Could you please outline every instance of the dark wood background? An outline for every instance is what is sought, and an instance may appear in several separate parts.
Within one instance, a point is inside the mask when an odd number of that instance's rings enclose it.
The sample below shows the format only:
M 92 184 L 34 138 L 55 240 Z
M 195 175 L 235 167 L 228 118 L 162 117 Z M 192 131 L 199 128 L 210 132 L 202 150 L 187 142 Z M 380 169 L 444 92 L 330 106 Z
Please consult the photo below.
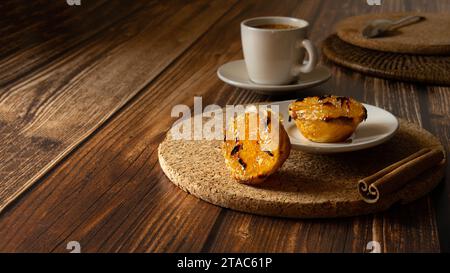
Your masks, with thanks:
M 449 152 L 450 146 L 450 88 L 391 81 L 367 76 L 330 64 L 334 77 L 323 86 L 286 97 L 268 97 L 225 85 L 216 76 L 216 69 L 225 62 L 242 58 L 239 28 L 239 23 L 246 18 L 267 15 L 283 15 L 303 18 L 311 22 L 310 38 L 318 44 L 333 32 L 333 25 L 345 17 L 370 12 L 403 11 L 408 10 L 450 12 L 450 0 L 383 0 L 381 6 L 369 6 L 365 0 L 243 1 L 123 1 L 115 0 L 81 1 L 81 6 L 68 6 L 65 1 L 30 1 L 20 0 L 0 2 L 0 184 L 7 185 L 0 197 L 27 189 L 23 194 L 0 205 L 0 252 L 68 252 L 65 247 L 69 241 L 79 241 L 83 252 L 365 252 L 368 241 L 380 241 L 383 252 L 450 252 L 449 176 L 431 195 L 409 205 L 395 207 L 385 213 L 344 219 L 292 220 L 256 216 L 232 211 L 211 205 L 186 194 L 170 183 L 160 169 L 157 158 L 157 147 L 174 120 L 170 116 L 171 107 L 177 104 L 193 105 L 193 96 L 202 96 L 204 105 L 213 103 L 221 105 L 285 99 L 300 96 L 330 93 L 351 96 L 362 101 L 382 107 L 407 120 L 419 124 L 439 137 Z

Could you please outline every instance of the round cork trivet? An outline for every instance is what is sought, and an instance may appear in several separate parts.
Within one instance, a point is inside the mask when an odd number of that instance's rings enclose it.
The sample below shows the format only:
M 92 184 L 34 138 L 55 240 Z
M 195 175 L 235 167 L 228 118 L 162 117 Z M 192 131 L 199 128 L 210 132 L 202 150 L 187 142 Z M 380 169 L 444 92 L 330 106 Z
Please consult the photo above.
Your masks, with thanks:
M 394 194 L 383 196 L 377 204 L 364 203 L 358 192 L 357 185 L 358 180 L 374 173 L 402 159 L 423 148 L 430 147 L 443 149 L 442 145 L 433 135 L 413 124 L 401 121 L 398 133 L 388 142 L 380 146 L 359 152 L 329 155 L 314 155 L 292 150 L 289 158 L 278 172 L 268 178 L 263 185 L 257 187 L 240 184 L 230 177 L 221 152 L 222 141 L 195 141 L 171 140 L 170 132 L 158 148 L 160 166 L 169 179 L 183 190 L 203 200 L 219 206 L 249 213 L 279 217 L 302 218 L 321 218 L 353 216 L 372 213 L 388 209 L 395 203 L 408 203 L 429 193 L 443 179 L 445 168 L 445 162 L 425 172 Z
M 324 55 L 330 60 L 340 65 L 360 72 L 379 77 L 404 81 L 408 81 L 436 85 L 450 85 L 450 56 L 435 56 L 402 54 L 390 53 L 361 48 L 345 42 L 335 35 L 331 35 L 323 42 L 322 49 Z
M 336 28 L 338 36 L 345 42 L 364 48 L 388 52 L 418 54 L 441 55 L 450 54 L 450 14 L 416 13 L 385 13 L 381 14 L 369 14 L 347 18 L 339 23 Z M 367 39 L 362 34 L 363 28 L 371 21 L 377 19 L 390 19 L 395 20 L 412 15 L 417 15 L 425 17 L 425 20 L 414 24 L 408 25 L 388 33 L 382 37 Z

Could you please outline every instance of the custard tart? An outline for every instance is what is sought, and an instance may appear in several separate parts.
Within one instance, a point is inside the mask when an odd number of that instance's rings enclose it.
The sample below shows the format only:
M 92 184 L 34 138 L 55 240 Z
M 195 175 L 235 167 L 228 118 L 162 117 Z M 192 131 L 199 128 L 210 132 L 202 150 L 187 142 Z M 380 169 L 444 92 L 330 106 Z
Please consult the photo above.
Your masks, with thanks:
M 348 139 L 355 131 L 358 125 L 367 119 L 367 110 L 362 104 L 352 98 L 326 95 L 328 96 L 321 96 L 309 97 L 290 103 L 289 110 L 290 119 L 294 120 L 299 131 L 308 139 L 314 142 L 323 143 L 329 143 L 342 142 Z
M 263 181 L 278 170 L 289 156 L 291 147 L 288 135 L 283 126 L 280 118 L 273 118 L 274 114 L 270 111 L 266 111 L 262 113 L 251 112 L 240 115 L 230 122 L 226 131 L 226 135 L 222 149 L 226 165 L 233 177 L 240 183 L 253 185 L 262 183 Z

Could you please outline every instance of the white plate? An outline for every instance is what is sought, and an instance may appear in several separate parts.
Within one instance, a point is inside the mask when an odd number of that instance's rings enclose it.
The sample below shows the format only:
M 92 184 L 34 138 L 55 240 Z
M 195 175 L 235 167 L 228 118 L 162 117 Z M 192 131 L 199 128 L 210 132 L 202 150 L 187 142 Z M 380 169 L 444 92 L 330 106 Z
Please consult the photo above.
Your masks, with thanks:
M 328 80 L 331 76 L 331 72 L 327 67 L 320 65 L 315 68 L 312 72 L 305 74 L 301 74 L 298 81 L 289 85 L 264 85 L 253 83 L 249 78 L 244 60 L 239 60 L 237 61 L 233 61 L 223 65 L 218 69 L 217 74 L 221 80 L 233 86 L 245 89 L 253 90 L 258 93 L 271 95 L 289 91 L 298 90 L 316 86 Z
M 392 138 L 398 129 L 399 123 L 396 117 L 389 112 L 385 110 L 375 106 L 364 104 L 367 110 L 368 117 L 366 121 L 360 124 L 351 138 L 345 142 L 339 143 L 316 143 L 308 140 L 300 133 L 296 126 L 294 121 L 289 122 L 289 106 L 292 101 L 284 101 L 282 102 L 270 103 L 270 105 L 279 105 L 279 110 L 282 115 L 285 128 L 290 138 L 292 148 L 310 153 L 321 154 L 339 153 L 355 151 L 365 149 L 379 145 L 387 141 Z

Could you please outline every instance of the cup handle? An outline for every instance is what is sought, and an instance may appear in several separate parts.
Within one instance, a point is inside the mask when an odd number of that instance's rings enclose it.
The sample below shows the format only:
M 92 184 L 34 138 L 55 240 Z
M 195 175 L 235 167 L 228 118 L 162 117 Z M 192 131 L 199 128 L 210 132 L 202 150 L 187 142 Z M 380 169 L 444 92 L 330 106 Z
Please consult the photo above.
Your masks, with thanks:
M 295 68 L 294 72 L 297 77 L 300 73 L 307 73 L 312 72 L 317 65 L 318 61 L 318 53 L 316 48 L 313 43 L 310 40 L 307 39 L 303 40 L 299 46 L 305 48 L 309 56 L 309 61 L 305 64 L 300 65 Z

